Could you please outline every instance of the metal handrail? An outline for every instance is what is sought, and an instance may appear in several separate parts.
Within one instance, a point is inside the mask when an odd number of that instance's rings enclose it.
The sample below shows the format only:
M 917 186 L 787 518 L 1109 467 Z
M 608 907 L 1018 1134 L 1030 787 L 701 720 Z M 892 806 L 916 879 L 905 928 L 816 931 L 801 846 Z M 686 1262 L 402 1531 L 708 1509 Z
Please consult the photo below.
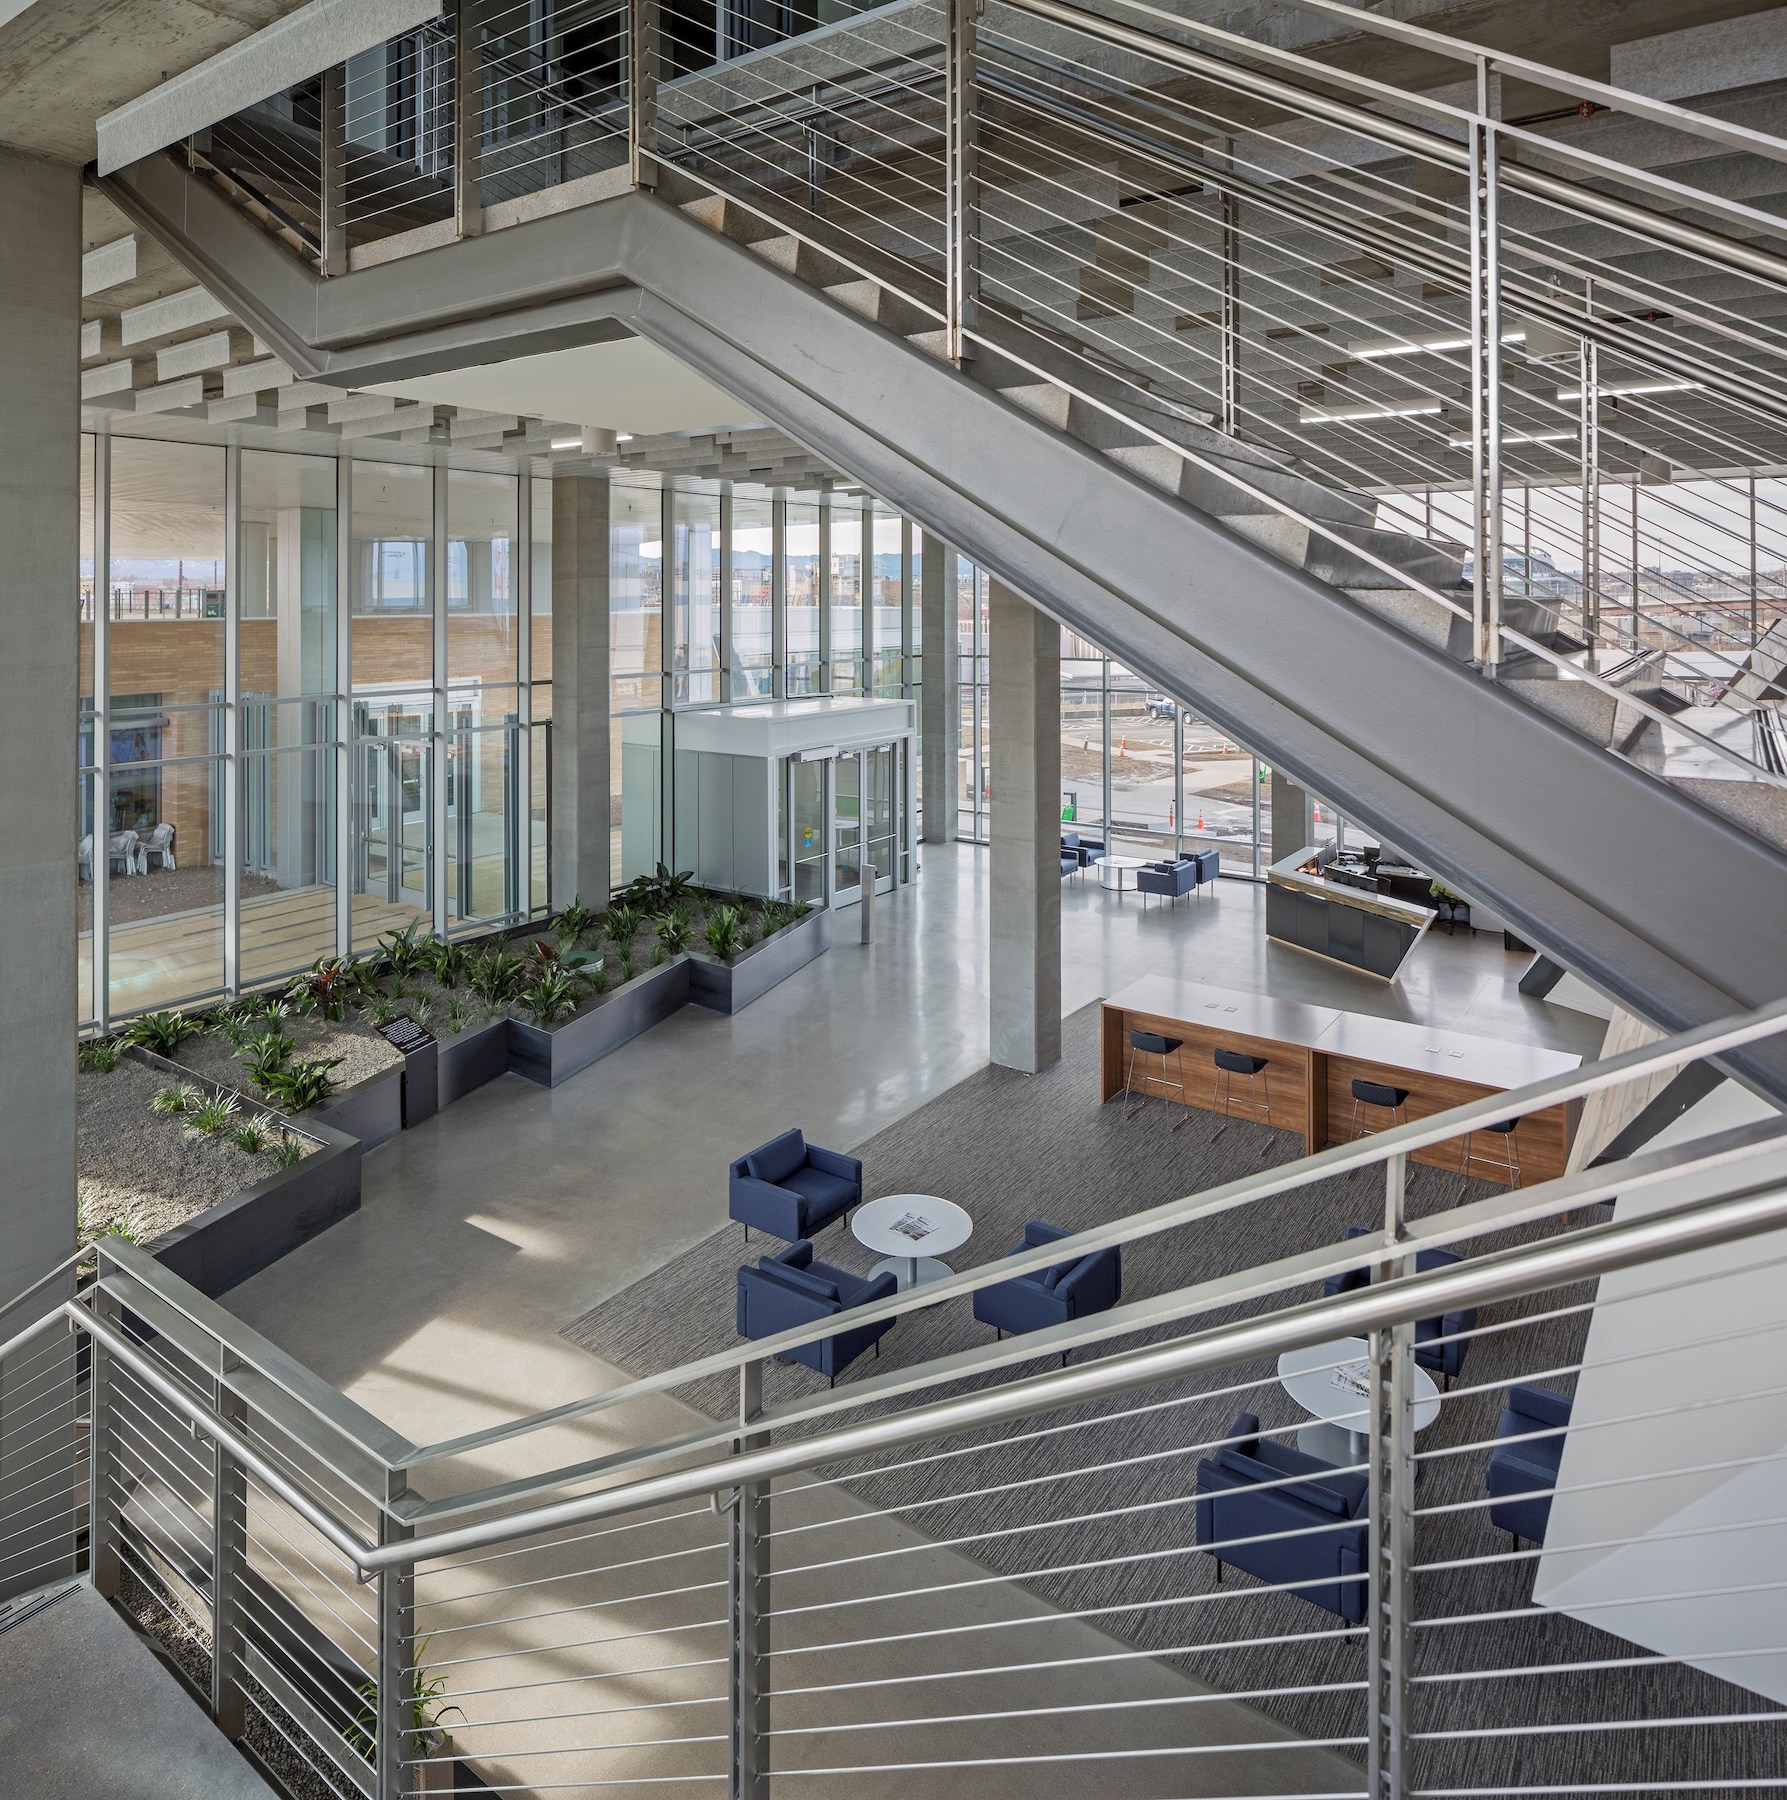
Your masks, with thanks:
M 1100 1249 L 1160 1234 L 1193 1221 L 1231 1196 L 1260 1201 L 1338 1174 L 1381 1164 L 1454 1139 L 1473 1128 L 1576 1099 L 1740 1047 L 1787 1029 L 1787 999 L 1739 1020 L 1723 1021 L 1571 1071 L 1319 1152 L 1294 1163 L 1090 1228 L 1069 1238 L 933 1281 L 852 1312 L 853 1323 L 876 1324 Z M 417 1448 L 407 1464 L 412 1469 L 712 1376 L 732 1374 L 745 1365 L 836 1335 L 835 1320 L 782 1333 L 514 1421 Z
M 1772 1179 L 1711 1202 L 1695 1202 L 1628 1223 L 1612 1222 L 1423 1274 L 1401 1275 L 1252 1320 L 1212 1328 L 1164 1346 L 1146 1348 L 766 1448 L 758 1448 L 495 1519 L 369 1550 L 360 1566 L 368 1575 L 678 1500 L 708 1495 L 927 1439 L 993 1426 L 1325 1342 L 1393 1328 L 1407 1322 L 1723 1245 L 1787 1225 L 1787 1187 Z M 731 1427 L 739 1438 L 760 1432 L 763 1420 Z

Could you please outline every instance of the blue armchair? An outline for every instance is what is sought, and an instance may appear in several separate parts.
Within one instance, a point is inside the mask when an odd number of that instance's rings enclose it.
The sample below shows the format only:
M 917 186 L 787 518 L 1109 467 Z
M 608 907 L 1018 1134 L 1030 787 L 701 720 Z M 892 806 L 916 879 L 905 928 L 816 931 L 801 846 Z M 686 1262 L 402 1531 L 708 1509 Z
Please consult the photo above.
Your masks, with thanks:
M 974 1318 L 995 1328 L 999 1335 L 1027 1333 L 1099 1313 L 1115 1307 L 1121 1293 L 1120 1248 L 1111 1247 L 976 1291 L 973 1297 Z M 1071 1236 L 1068 1231 L 1039 1220 L 1026 1223 L 1023 1240 L 1008 1252 L 1008 1256 Z
M 1367 1604 L 1369 1478 L 1362 1472 L 1341 1472 L 1305 1452 L 1260 1438 L 1257 1415 L 1243 1411 L 1229 1429 L 1230 1443 L 1198 1464 L 1196 1526 L 1198 1544 L 1217 1559 L 1218 1578 L 1229 1563 L 1266 1582 L 1293 1589 L 1298 1596 L 1357 1625 L 1365 1619 Z
M 862 1165 L 859 1159 L 808 1144 L 799 1130 L 790 1130 L 729 1165 L 729 1214 L 744 1225 L 747 1242 L 752 1225 L 790 1242 L 812 1237 L 860 1203 L 862 1196 Z
M 740 1336 L 753 1341 L 819 1322 L 890 1297 L 896 1292 L 896 1278 L 891 1270 L 867 1279 L 813 1259 L 813 1245 L 803 1240 L 774 1255 L 763 1256 L 755 1267 L 741 1265 L 737 1274 L 737 1331 Z M 832 1381 L 869 1347 L 876 1346 L 895 1321 L 887 1318 L 850 1328 L 783 1353 L 783 1359 L 810 1367 Z
M 1191 858 L 1197 869 L 1197 884 L 1201 887 L 1214 883 L 1220 877 L 1220 851 L 1217 847 L 1191 853 Z
M 1198 881 L 1195 860 L 1188 858 L 1151 863 L 1136 872 L 1135 885 L 1139 894 L 1166 897 L 1176 903 L 1176 899 L 1195 890 Z
M 1060 873 L 1062 878 L 1077 874 L 1081 868 L 1077 852 L 1064 844 L 1060 854 Z
M 1513 1534 L 1517 1549 L 1522 1539 L 1543 1546 L 1565 1441 L 1563 1429 L 1571 1423 L 1572 1399 L 1539 1386 L 1522 1384 L 1510 1387 L 1496 1433 L 1497 1445 L 1490 1455 L 1485 1477 L 1486 1487 L 1495 1501 L 1488 1510 L 1491 1523 Z M 1550 1431 L 1550 1436 L 1529 1438 L 1529 1434 Z M 1524 1442 L 1504 1441 L 1525 1438 Z
M 1441 1377 L 1445 1386 L 1459 1374 L 1477 1322 L 1477 1309 L 1469 1307 L 1415 1322 L 1415 1358 L 1418 1365 Z M 1330 1276 L 1324 1284 L 1324 1295 L 1331 1297 L 1370 1285 L 1370 1269 L 1361 1268 Z M 1463 1260 L 1458 1254 L 1436 1247 L 1416 1252 L 1416 1273 L 1427 1273 L 1455 1265 Z M 1371 1234 L 1365 1226 L 1349 1226 L 1345 1236 L 1350 1239 Z
M 1085 869 L 1104 859 L 1107 853 L 1105 840 L 1085 836 L 1078 833 L 1067 833 L 1063 835 L 1063 852 L 1071 847 L 1075 851 L 1081 868 Z

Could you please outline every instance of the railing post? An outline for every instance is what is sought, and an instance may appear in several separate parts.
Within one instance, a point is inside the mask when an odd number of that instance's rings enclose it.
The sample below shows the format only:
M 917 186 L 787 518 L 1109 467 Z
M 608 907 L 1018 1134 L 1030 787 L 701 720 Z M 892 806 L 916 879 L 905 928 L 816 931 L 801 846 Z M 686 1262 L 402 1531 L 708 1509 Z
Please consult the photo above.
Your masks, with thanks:
M 1497 91 L 1486 57 L 1477 66 L 1477 106 L 1470 128 L 1470 224 L 1473 510 L 1473 660 L 1492 677 L 1499 662 L 1503 555 L 1500 290 L 1498 146 L 1494 118 Z
M 978 130 L 975 92 L 978 24 L 983 0 L 947 0 L 947 21 L 945 79 L 946 133 L 945 171 L 946 353 L 948 360 L 958 365 L 973 353 L 967 336 L 974 330 L 978 285 Z
M 319 240 L 320 272 L 325 277 L 344 274 L 349 266 L 345 210 L 346 123 L 345 118 L 345 65 L 337 64 L 325 70 L 321 79 Z
M 655 186 L 655 168 L 651 160 L 656 139 L 659 62 L 659 0 L 628 0 L 628 108 L 630 176 L 634 188 Z
M 1581 474 L 1582 625 L 1587 644 L 1587 667 L 1592 671 L 1597 667 L 1600 603 L 1599 383 L 1598 346 L 1594 339 L 1585 335 L 1580 341 L 1579 443 Z M 1584 311 L 1593 310 L 1593 280 L 1584 282 Z
M 748 1483 L 740 1485 L 729 1513 L 728 1548 L 730 1611 L 729 1678 L 730 1800 L 768 1800 L 770 1789 L 769 1752 L 769 1702 L 764 1663 L 768 1637 L 766 1609 L 769 1566 L 767 1535 L 769 1500 L 767 1483 Z M 762 1362 L 753 1360 L 740 1368 L 740 1453 L 762 1446 L 766 1437 L 743 1429 L 762 1412 Z
M 242 1583 L 246 1564 L 247 1526 L 247 1476 L 220 1440 L 213 1445 L 212 1587 L 212 1715 L 219 1729 L 232 1740 L 240 1738 L 247 1724 L 243 1692 Z M 221 1363 L 214 1385 L 213 1406 L 219 1418 L 245 1436 L 247 1405 L 228 1385 L 227 1376 L 236 1359 L 219 1344 Z
M 1227 436 L 1238 436 L 1240 427 L 1239 387 L 1241 328 L 1240 256 L 1241 252 L 1239 197 L 1225 185 L 1219 197 L 1222 268 L 1220 398 L 1219 429 Z M 1229 138 L 1226 165 L 1233 172 L 1233 140 Z
M 454 101 L 453 124 L 455 225 L 457 235 L 462 238 L 481 234 L 481 153 L 483 138 L 483 63 L 477 16 L 477 0 L 456 0 L 454 11 Z
M 116 1391 L 113 1379 L 111 1351 L 95 1336 L 89 1336 L 89 1569 L 94 1592 L 109 1600 L 120 1593 L 122 1568 L 118 1547 L 117 1495 L 113 1483 L 116 1434 Z M 99 1285 L 107 1272 L 108 1260 L 103 1248 L 96 1251 L 95 1284 L 88 1305 L 100 1322 L 118 1328 L 121 1324 L 122 1306 Z
M 1407 1322 L 1373 1333 L 1370 1340 L 1369 1562 L 1367 1608 L 1369 1676 L 1368 1790 L 1372 1800 L 1402 1800 L 1412 1790 L 1410 1701 L 1413 1606 L 1413 1326 Z M 1399 1241 L 1404 1235 L 1405 1158 L 1397 1153 L 1386 1163 L 1386 1227 Z M 1414 1259 L 1406 1257 L 1386 1271 L 1391 1278 L 1411 1271 Z
M 414 1629 L 414 1576 L 410 1567 L 390 1566 L 377 1575 L 376 1776 L 373 1800 L 401 1800 L 406 1790 L 406 1771 L 415 1751 L 408 1731 L 414 1722 L 412 1701 L 416 1680 L 411 1664 Z M 379 1544 L 407 1541 L 413 1534 L 411 1527 L 397 1520 L 388 1508 L 406 1491 L 406 1471 L 394 1470 L 387 1477 L 387 1504 L 379 1512 Z

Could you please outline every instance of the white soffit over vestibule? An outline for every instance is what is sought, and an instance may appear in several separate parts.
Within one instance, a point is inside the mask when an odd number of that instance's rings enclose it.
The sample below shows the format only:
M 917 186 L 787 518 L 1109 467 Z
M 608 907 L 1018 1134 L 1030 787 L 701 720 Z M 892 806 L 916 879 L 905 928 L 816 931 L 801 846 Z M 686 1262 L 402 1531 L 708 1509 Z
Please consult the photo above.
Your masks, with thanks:
M 401 398 L 501 414 L 528 415 L 642 437 L 670 433 L 744 428 L 758 424 L 744 405 L 658 347 L 635 335 L 573 348 L 477 365 L 381 385 L 369 390 Z
M 1787 1398 L 1779 1374 L 1787 1362 L 1787 1313 L 1780 1300 L 1787 1233 L 1775 1233 L 1609 1275 L 1600 1279 L 1533 1596 L 1535 1602 L 1781 1703 L 1787 1697 Z M 1775 1116 L 1767 1104 L 1728 1080 L 1651 1141 L 1648 1152 Z M 1614 1217 L 1623 1224 L 1709 1194 L 1729 1171 L 1663 1183 L 1617 1199 Z M 1746 1165 L 1749 1180 L 1787 1182 L 1787 1152 L 1772 1152 Z

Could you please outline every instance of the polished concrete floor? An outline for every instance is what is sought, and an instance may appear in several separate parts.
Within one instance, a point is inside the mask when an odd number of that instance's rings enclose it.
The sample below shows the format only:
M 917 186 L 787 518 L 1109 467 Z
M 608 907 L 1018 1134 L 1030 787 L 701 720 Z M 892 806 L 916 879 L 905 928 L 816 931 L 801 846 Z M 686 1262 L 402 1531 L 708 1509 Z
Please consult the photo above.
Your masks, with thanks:
M 560 1327 L 721 1225 L 729 1157 L 796 1121 L 819 1141 L 852 1146 L 982 1066 L 987 1058 L 988 866 L 984 849 L 933 848 L 917 886 L 879 902 L 878 942 L 863 947 L 846 912 L 830 953 L 733 1019 L 691 1008 L 552 1092 L 508 1076 L 367 1157 L 363 1209 L 230 1294 L 231 1309 L 417 1442 L 429 1443 L 618 1386 L 621 1373 L 558 1337 Z M 1123 1769 L 1135 1799 L 1186 1793 L 1329 1793 L 1356 1788 L 1359 1770 L 1154 1659 L 1137 1660 L 1093 1622 L 1055 1615 L 1018 1584 L 993 1582 L 962 1552 L 921 1542 L 903 1521 L 869 1513 L 844 1488 L 822 1488 L 838 1519 L 839 1596 L 905 1547 L 928 1639 L 943 1626 L 963 1672 L 935 1702 L 953 1713 L 1013 1705 L 1012 1675 L 973 1673 L 1001 1653 L 1045 1657 L 1042 1672 L 1019 1677 L 1023 1705 L 1062 1720 L 1094 1706 L 1093 1744 L 1156 1745 Z M 1064 889 L 1064 1010 L 1074 1011 L 1145 973 L 1167 972 L 1587 1052 L 1599 1044 L 1601 1022 L 1522 998 L 1515 985 L 1527 958 L 1503 951 L 1499 938 L 1433 939 L 1394 988 L 1263 940 L 1263 891 L 1236 882 L 1170 909 L 1073 881 Z M 493 1445 L 417 1480 L 425 1493 L 521 1477 L 674 1437 L 700 1421 L 679 1402 L 660 1396 Z M 873 1721 L 916 1703 L 897 1683 L 925 1679 L 913 1646 L 880 1649 L 871 1695 L 820 1707 L 826 1731 L 844 1706 L 861 1755 L 887 1772 L 803 1782 L 823 1800 L 940 1800 L 959 1791 L 960 1773 L 898 1774 L 910 1746 Z M 971 1778 L 993 1800 L 1049 1800 L 1085 1792 L 1086 1763 L 1006 1764 L 1012 1739 L 994 1720 L 956 1726 L 955 1747 L 987 1761 Z M 542 1779 L 527 1739 L 512 1765 L 497 1750 L 519 1730 L 551 1734 L 536 1688 L 482 1695 L 464 1750 L 488 1769 Z M 555 1605 L 515 1607 L 513 1594 L 473 1592 L 467 1629 L 496 1630 L 519 1678 L 554 1650 Z M 639 1682 L 619 1664 L 639 1707 L 622 1720 L 658 1742 L 705 1706 L 685 1665 Z M 603 1751 L 546 1777 L 557 1782 L 649 1774 L 636 1752 Z M 604 1614 L 604 1630 L 651 1634 L 675 1628 L 674 1602 L 650 1601 Z M 580 1566 L 544 1551 L 553 1582 L 570 1582 Z M 1039 1187 L 1046 1185 L 1049 1145 L 1036 1145 Z M 655 1538 L 629 1554 L 677 1547 Z
M 793 1122 L 820 1142 L 853 1146 L 987 1061 L 987 852 L 971 846 L 930 847 L 919 883 L 878 902 L 877 943 L 859 944 L 854 913 L 841 913 L 833 951 L 735 1018 L 691 1008 L 553 1091 L 508 1076 L 367 1157 L 363 1209 L 231 1294 L 238 1315 L 420 1442 L 554 1404 L 605 1384 L 605 1369 L 556 1337 L 562 1326 L 723 1223 L 727 1161 Z M 1602 1022 L 1519 995 L 1516 981 L 1529 958 L 1503 950 L 1499 935 L 1428 936 L 1400 982 L 1389 985 L 1264 938 L 1262 888 L 1233 881 L 1171 907 L 1070 880 L 1063 893 L 1063 1009 L 1070 1013 L 1146 973 L 1165 973 L 1593 1054 Z

